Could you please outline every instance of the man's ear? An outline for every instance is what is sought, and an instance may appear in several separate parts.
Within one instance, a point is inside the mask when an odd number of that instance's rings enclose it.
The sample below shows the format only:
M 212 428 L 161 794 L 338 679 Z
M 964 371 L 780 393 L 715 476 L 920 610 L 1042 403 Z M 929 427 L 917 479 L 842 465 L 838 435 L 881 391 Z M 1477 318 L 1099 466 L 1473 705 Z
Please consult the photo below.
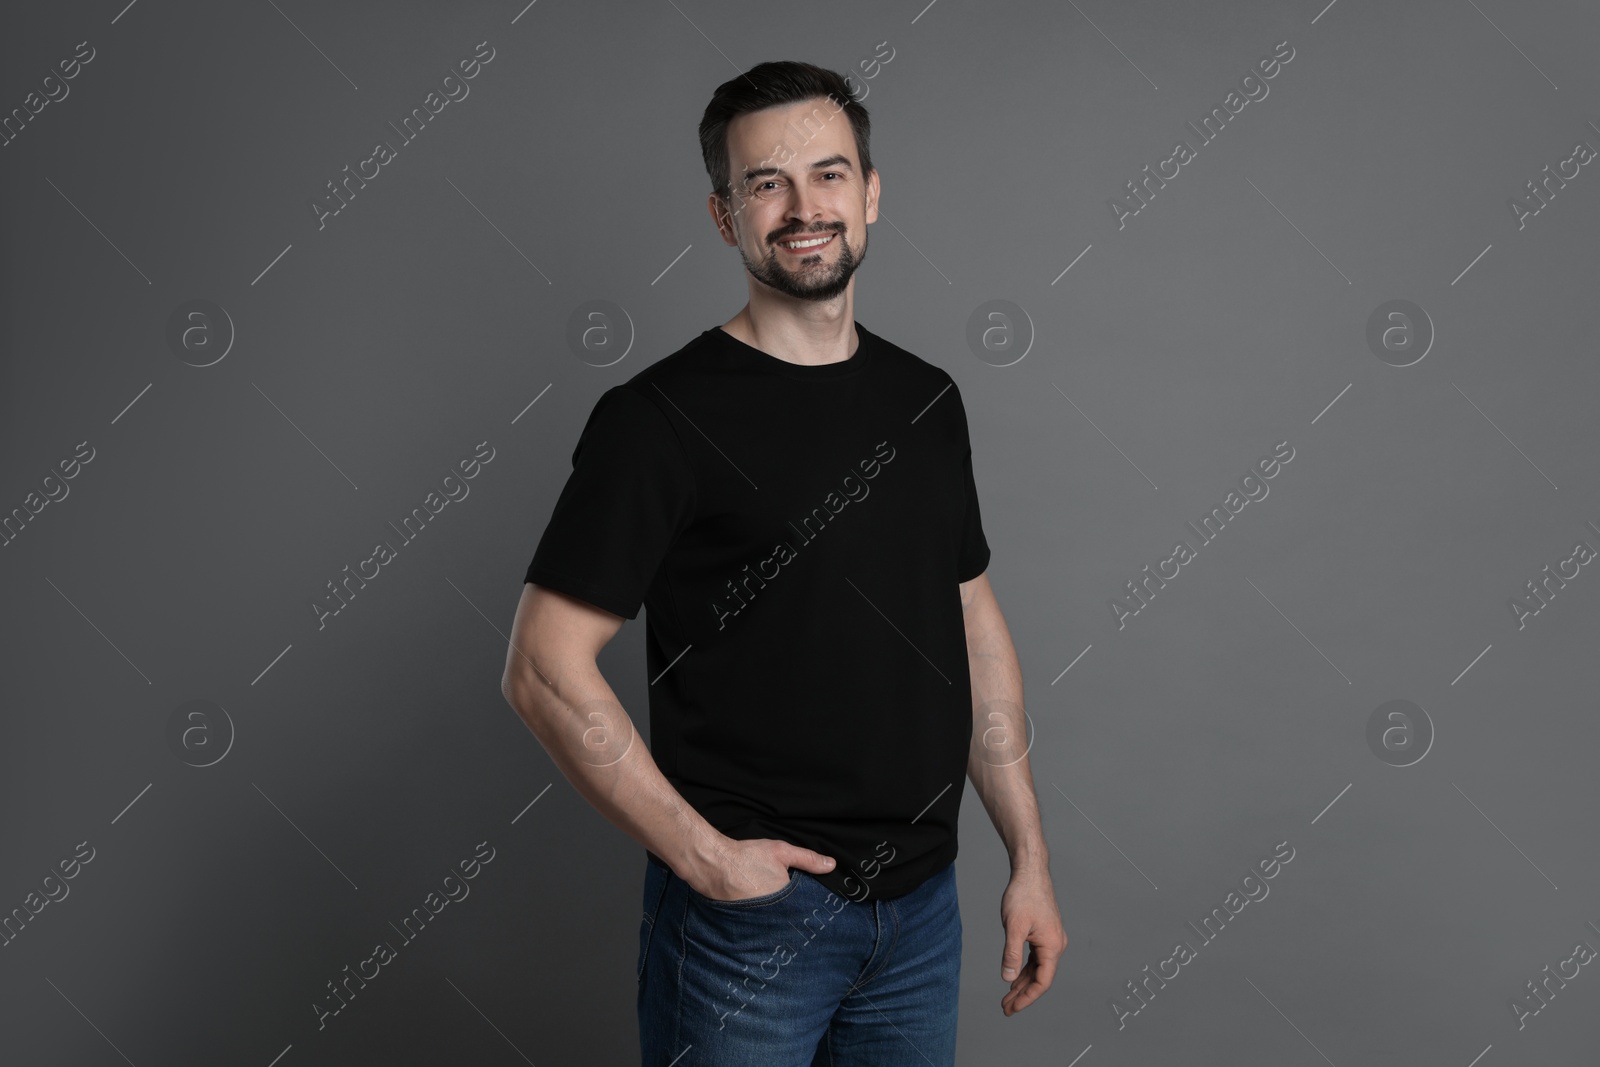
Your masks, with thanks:
M 708 198 L 708 209 L 715 224 L 726 245 L 732 246 L 737 244 L 737 235 L 735 231 L 732 216 L 732 211 L 728 201 L 724 200 L 718 193 L 712 192 Z

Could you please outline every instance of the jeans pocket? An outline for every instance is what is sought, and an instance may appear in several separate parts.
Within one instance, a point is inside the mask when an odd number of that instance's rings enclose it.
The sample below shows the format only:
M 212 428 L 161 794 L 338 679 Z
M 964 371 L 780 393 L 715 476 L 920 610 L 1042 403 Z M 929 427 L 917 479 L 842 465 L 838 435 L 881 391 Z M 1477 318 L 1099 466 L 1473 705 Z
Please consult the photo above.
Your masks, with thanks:
M 801 871 L 791 867 L 789 881 L 787 885 L 773 892 L 753 897 L 730 900 L 721 900 L 708 897 L 689 887 L 689 891 L 695 899 L 713 907 L 734 910 L 753 908 L 774 904 L 788 897 L 800 884 Z

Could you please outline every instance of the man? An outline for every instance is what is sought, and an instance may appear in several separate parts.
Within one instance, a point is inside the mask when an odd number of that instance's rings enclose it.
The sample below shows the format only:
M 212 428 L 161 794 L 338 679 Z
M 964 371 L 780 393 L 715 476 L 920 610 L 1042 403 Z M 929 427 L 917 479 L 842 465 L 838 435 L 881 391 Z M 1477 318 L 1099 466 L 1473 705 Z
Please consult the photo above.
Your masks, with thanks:
M 963 778 L 969 776 L 1011 855 L 1011 880 L 1002 898 L 1004 1014 L 1018 1012 L 1048 989 L 1065 943 L 1029 768 L 1020 668 L 990 583 L 964 406 L 949 374 L 865 330 L 853 317 L 854 277 L 878 211 L 879 176 L 870 163 L 868 115 L 839 75 L 806 63 L 764 63 L 718 87 L 699 127 L 714 223 L 746 268 L 750 301 L 738 314 L 600 396 L 572 456 L 574 466 L 529 566 L 504 671 L 503 692 L 576 790 L 647 851 L 637 973 L 641 1049 L 647 1067 L 954 1064 L 961 930 L 953 867 Z M 595 663 L 600 649 L 646 605 L 651 747 L 644 746 Z

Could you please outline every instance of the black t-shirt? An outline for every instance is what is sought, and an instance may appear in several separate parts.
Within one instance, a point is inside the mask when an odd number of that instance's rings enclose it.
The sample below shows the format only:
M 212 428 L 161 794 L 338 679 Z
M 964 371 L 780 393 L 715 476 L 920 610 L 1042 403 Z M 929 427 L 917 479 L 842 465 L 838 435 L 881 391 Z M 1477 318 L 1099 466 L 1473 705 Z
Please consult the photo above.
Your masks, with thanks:
M 632 620 L 646 606 L 651 753 L 666 778 L 707 821 L 729 838 L 781 838 L 836 858 L 836 868 L 818 879 L 849 899 L 887 898 L 909 892 L 954 859 L 973 717 L 963 615 L 957 585 L 985 572 L 990 554 L 980 519 L 966 417 L 959 390 L 946 372 L 856 325 L 858 349 L 845 361 L 807 367 L 776 358 L 715 327 L 598 398 L 573 454 L 573 466 L 525 578 Z

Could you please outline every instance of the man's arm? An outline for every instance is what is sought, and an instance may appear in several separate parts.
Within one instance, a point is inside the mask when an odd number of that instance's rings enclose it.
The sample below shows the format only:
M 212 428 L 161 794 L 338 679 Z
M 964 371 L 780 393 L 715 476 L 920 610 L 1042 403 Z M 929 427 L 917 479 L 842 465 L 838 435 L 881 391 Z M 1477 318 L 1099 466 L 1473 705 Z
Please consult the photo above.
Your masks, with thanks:
M 986 573 L 960 585 L 971 684 L 974 725 L 968 774 L 1009 853 L 1014 874 L 1048 867 L 1048 854 L 1026 751 L 1028 742 L 1020 666 L 1003 616 Z
M 765 839 L 734 841 L 714 829 L 666 780 L 598 667 L 597 656 L 626 620 L 578 599 L 526 582 L 511 633 L 501 691 L 574 788 L 606 819 L 660 857 L 695 890 L 715 899 L 739 899 L 777 891 L 788 881 L 788 866 L 819 873 L 832 869 L 833 860 L 793 844 Z
M 1008 1016 L 1027 1006 L 1049 988 L 1067 939 L 1061 924 L 1048 867 L 1048 854 L 1027 753 L 1029 744 L 1020 667 L 1004 618 L 985 573 L 959 586 L 966 634 L 974 723 L 967 773 L 1009 853 L 1013 873 L 1002 901 L 1002 923 L 1006 933 L 1001 977 L 1012 984 L 1001 1005 Z M 1032 958 L 1023 966 L 1023 944 L 1032 945 Z

